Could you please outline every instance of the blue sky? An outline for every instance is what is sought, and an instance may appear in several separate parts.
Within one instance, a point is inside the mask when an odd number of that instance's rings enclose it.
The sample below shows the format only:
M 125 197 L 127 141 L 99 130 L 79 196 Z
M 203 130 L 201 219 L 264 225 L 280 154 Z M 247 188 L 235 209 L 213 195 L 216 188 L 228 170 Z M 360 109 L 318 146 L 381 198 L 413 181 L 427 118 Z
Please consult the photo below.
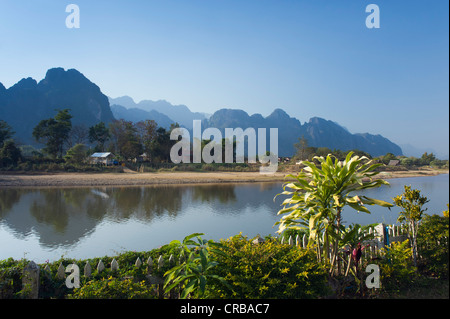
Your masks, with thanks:
M 250 114 L 259 113 L 266 117 L 276 108 L 283 108 L 287 113 L 303 122 L 316 115 L 337 122 L 353 133 L 362 132 L 381 134 L 398 144 L 409 144 L 422 149 L 433 149 L 441 157 L 449 155 L 449 1 L 351 0 L 246 0 L 122 1 L 0 0 L 0 82 L 8 88 L 24 77 L 32 77 L 39 81 L 45 76 L 46 70 L 53 67 L 76 68 L 97 85 L 110 97 L 129 95 L 136 101 L 165 99 L 173 104 L 185 104 L 193 111 L 212 113 L 221 108 L 241 108 Z M 380 29 L 368 29 L 365 24 L 366 16 L 365 8 L 372 2 L 380 7 Z M 66 5 L 76 3 L 80 9 L 80 29 L 66 29 Z

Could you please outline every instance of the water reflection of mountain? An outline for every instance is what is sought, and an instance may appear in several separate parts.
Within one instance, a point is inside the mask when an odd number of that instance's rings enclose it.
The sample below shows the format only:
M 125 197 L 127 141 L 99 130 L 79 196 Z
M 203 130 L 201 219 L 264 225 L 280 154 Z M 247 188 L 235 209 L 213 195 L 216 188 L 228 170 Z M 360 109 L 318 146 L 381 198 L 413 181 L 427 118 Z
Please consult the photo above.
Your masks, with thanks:
M 253 190 L 256 185 L 212 184 L 211 185 L 183 186 L 116 187 L 108 188 L 66 188 L 58 189 L 54 188 L 32 189 L 0 189 L 0 224 L 7 226 L 16 237 L 25 240 L 30 233 L 34 233 L 39 239 L 40 244 L 47 247 L 67 246 L 72 245 L 95 230 L 96 226 L 106 219 L 116 223 L 120 223 L 132 218 L 147 224 L 159 218 L 176 218 L 183 213 L 183 207 L 198 205 L 199 209 L 204 209 L 203 204 L 207 205 L 214 213 L 231 215 L 242 207 L 249 206 L 259 209 L 267 201 L 273 204 L 271 196 L 262 196 Z
M 0 221 L 4 225 L 8 227 L 16 237 L 25 238 L 32 233 L 36 234 L 41 244 L 52 247 L 63 245 L 70 245 L 76 242 L 87 233 L 92 230 L 103 216 L 106 210 L 101 207 L 105 206 L 95 198 L 89 195 L 89 190 L 81 189 L 46 189 L 38 190 L 21 190 L 22 193 L 20 199 L 7 211 L 3 212 Z M 9 189 L 5 191 L 15 192 Z

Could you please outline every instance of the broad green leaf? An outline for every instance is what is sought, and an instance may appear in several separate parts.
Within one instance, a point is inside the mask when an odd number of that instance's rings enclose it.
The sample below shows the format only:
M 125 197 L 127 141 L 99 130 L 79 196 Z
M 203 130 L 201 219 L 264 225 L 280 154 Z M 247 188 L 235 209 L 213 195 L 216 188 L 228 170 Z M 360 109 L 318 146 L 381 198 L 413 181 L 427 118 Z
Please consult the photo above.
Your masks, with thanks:
M 183 243 L 184 243 L 192 238 L 200 236 L 202 236 L 205 234 L 203 233 L 194 233 L 190 235 L 189 235 L 184 238 Z
M 202 295 L 204 295 L 206 286 L 206 281 L 207 281 L 205 277 L 204 276 L 200 276 L 199 279 L 199 286 L 201 294 Z
M 389 207 L 389 208 L 394 206 L 394 205 L 388 202 L 381 200 L 370 198 L 365 196 L 361 196 L 361 201 L 365 204 L 372 205 L 376 205 L 384 207 Z
M 182 292 L 180 296 L 181 299 L 186 299 L 188 294 L 192 292 L 194 290 L 195 286 L 197 283 L 197 279 L 192 279 L 186 286 Z

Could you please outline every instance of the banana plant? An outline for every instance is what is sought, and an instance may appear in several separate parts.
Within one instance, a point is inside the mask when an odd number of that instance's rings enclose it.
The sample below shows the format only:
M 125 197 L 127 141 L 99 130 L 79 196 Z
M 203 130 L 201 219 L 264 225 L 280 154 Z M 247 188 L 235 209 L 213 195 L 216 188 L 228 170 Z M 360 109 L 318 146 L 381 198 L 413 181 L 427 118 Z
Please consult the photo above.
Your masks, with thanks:
M 178 287 L 182 287 L 180 298 L 184 299 L 191 295 L 196 298 L 200 298 L 204 297 L 206 290 L 206 284 L 213 282 L 218 282 L 231 289 L 230 285 L 220 276 L 211 273 L 211 269 L 218 265 L 218 262 L 213 260 L 209 253 L 211 251 L 222 256 L 226 254 L 223 252 L 224 246 L 211 240 L 208 241 L 201 238 L 202 233 L 195 233 L 185 237 L 183 241 L 174 240 L 169 244 L 174 251 L 180 251 L 180 259 L 184 261 L 179 265 L 172 268 L 164 274 L 165 278 L 164 288 L 166 293 Z M 191 239 L 197 237 L 197 242 Z
M 320 245 L 320 238 L 324 237 L 325 262 L 331 254 L 330 262 L 332 270 L 337 257 L 337 253 L 342 239 L 340 235 L 342 220 L 342 211 L 344 207 L 348 206 L 359 212 L 371 213 L 367 206 L 376 205 L 391 208 L 392 204 L 384 201 L 359 195 L 353 193 L 364 190 L 390 184 L 382 179 L 373 179 L 379 172 L 375 169 L 384 164 L 374 163 L 366 157 L 353 156 L 354 152 L 349 152 L 344 161 L 340 161 L 334 156 L 330 154 L 325 158 L 321 156 L 314 157 L 312 162 L 302 161 L 304 167 L 296 176 L 292 174 L 285 176 L 294 180 L 284 184 L 282 193 L 277 195 L 289 195 L 282 203 L 283 208 L 277 213 L 283 217 L 274 225 L 278 225 L 278 233 L 282 233 L 286 228 L 299 229 L 305 227 L 309 228 L 310 237 L 308 242 L 309 246 Z
M 351 267 L 351 262 L 352 260 L 356 270 L 357 270 L 358 264 L 361 257 L 361 253 L 367 246 L 363 245 L 364 242 L 375 239 L 375 234 L 374 229 L 377 224 L 373 224 L 362 226 L 358 224 L 353 224 L 348 227 L 342 227 L 340 247 L 344 252 L 348 254 L 349 258 L 347 262 L 347 266 L 345 276 L 347 276 Z

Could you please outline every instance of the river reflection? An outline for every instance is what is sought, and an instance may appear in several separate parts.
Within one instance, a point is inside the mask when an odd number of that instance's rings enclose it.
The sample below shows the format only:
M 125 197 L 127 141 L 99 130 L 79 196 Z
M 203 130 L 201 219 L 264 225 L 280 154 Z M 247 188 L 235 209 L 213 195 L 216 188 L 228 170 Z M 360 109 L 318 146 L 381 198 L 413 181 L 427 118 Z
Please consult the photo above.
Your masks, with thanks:
M 218 240 L 240 233 L 250 236 L 275 234 L 276 230 L 272 225 L 281 218 L 276 214 L 285 197 L 281 196 L 274 201 L 274 196 L 282 191 L 282 183 L 248 183 L 244 184 L 222 184 L 149 186 L 143 187 L 57 188 L 0 188 L 0 259 L 11 257 L 18 259 L 24 257 L 38 261 L 55 260 L 63 255 L 72 258 L 87 258 L 108 255 L 113 255 L 125 250 L 143 251 L 152 249 L 195 232 L 204 232 L 205 238 Z M 430 200 L 428 214 L 440 213 L 445 209 L 448 202 L 448 174 L 432 177 L 409 178 L 390 180 L 391 187 L 370 190 L 364 195 L 389 201 L 393 196 L 403 193 L 403 185 L 410 185 L 421 190 Z M 370 215 L 344 210 L 344 222 L 365 224 L 381 222 L 395 223 L 399 210 L 374 207 Z
M 235 185 L 231 184 L 219 184 L 188 186 L 167 186 L 84 188 L 0 189 L 0 259 L 12 256 L 18 258 L 23 257 L 22 249 L 31 255 L 35 255 L 35 249 L 25 248 L 23 244 L 29 244 L 31 238 L 35 238 L 34 246 L 38 246 L 47 253 L 53 251 L 52 255 L 71 253 L 77 250 L 77 245 L 91 237 L 95 237 L 94 233 L 106 231 L 111 237 L 105 241 L 126 237 L 118 243 L 114 249 L 130 249 L 127 243 L 148 240 L 146 250 L 157 247 L 151 243 L 164 244 L 176 238 L 181 238 L 191 232 L 204 232 L 232 236 L 223 232 L 224 223 L 220 219 L 230 220 L 232 216 L 245 215 L 249 209 L 253 212 L 269 212 L 276 213 L 279 204 L 273 203 L 273 197 L 280 189 L 281 183 L 260 184 L 256 193 L 254 184 Z M 101 242 L 91 241 L 90 246 L 103 246 L 105 239 L 103 234 Z M 14 243 L 18 244 L 16 249 L 12 249 Z M 219 216 L 213 221 L 212 216 Z M 171 221 L 171 225 L 166 224 Z

